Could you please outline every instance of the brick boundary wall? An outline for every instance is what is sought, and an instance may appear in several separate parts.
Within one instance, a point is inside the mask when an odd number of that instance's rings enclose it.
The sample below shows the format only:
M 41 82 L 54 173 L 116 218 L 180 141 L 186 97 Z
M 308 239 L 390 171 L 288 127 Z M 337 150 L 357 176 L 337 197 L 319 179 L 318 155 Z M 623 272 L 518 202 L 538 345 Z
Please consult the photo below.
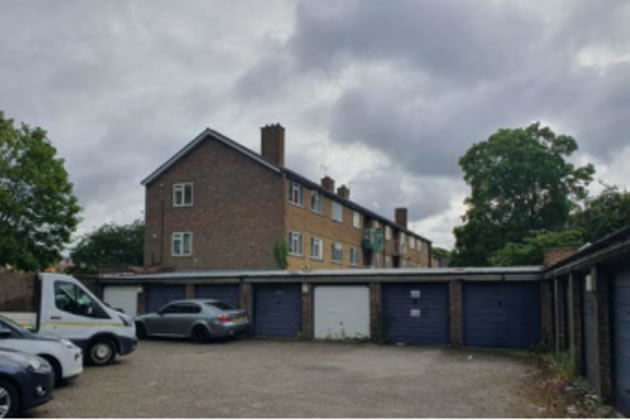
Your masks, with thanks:
M 36 287 L 35 289 L 37 273 L 26 273 L 2 272 L 0 275 L 0 311 L 15 311 L 32 312 L 36 310 L 37 299 L 36 294 Z

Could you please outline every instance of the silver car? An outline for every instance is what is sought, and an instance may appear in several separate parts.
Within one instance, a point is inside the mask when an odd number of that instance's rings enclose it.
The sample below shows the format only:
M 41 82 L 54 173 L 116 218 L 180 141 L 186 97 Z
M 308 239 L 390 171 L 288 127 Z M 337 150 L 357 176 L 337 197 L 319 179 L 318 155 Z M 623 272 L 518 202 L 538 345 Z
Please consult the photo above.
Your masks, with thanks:
M 194 342 L 203 343 L 212 339 L 230 337 L 245 333 L 249 330 L 250 322 L 244 310 L 238 310 L 225 303 L 215 299 L 188 299 L 184 300 L 173 301 L 161 308 L 158 312 L 146 314 L 136 317 L 136 329 L 138 338 L 144 338 L 150 336 L 177 337 L 192 338 Z

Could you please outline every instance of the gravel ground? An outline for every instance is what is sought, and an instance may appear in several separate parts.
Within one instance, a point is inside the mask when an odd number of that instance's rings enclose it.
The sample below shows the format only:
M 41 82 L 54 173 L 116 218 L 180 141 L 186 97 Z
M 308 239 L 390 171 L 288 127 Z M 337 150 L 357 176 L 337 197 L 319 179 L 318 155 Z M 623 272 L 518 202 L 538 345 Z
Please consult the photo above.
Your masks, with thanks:
M 201 345 L 178 341 L 142 341 L 135 353 L 121 359 L 114 365 L 102 368 L 88 368 L 73 382 L 57 390 L 53 401 L 30 412 L 33 417 L 534 417 L 540 414 L 528 398 L 526 390 L 535 380 L 538 369 L 525 359 L 501 353 L 377 345 L 243 339 L 239 341 Z

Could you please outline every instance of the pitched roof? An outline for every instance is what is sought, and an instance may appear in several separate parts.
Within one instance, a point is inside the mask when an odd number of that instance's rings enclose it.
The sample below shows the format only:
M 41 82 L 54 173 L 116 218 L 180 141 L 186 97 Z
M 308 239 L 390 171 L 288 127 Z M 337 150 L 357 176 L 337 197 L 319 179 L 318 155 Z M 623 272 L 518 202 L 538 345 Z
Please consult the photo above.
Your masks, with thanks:
M 206 128 L 185 146 L 149 175 L 141 181 L 141 185 L 148 185 L 169 169 L 182 158 L 194 149 L 195 147 L 208 138 L 216 140 L 254 160 L 260 164 L 277 173 L 284 174 L 289 178 L 298 182 L 311 189 L 317 190 L 320 194 L 339 202 L 348 207 L 363 213 L 376 220 L 382 223 L 390 226 L 407 234 L 421 239 L 431 244 L 430 240 L 358 204 L 324 188 L 319 184 L 295 172 L 284 167 L 279 166 L 267 161 L 259 154 L 218 132 L 210 128 Z

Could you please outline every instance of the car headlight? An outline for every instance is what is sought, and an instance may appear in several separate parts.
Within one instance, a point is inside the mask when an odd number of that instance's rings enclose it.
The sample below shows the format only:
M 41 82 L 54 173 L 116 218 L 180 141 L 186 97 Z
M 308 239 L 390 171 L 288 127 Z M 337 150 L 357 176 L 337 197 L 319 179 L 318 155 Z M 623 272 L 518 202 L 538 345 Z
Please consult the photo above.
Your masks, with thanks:
M 41 368 L 41 364 L 37 359 L 33 359 L 29 358 L 28 361 L 29 368 L 33 370 L 38 370 Z
M 63 338 L 59 340 L 61 341 L 60 342 L 69 349 L 74 349 L 76 346 L 69 340 Z

